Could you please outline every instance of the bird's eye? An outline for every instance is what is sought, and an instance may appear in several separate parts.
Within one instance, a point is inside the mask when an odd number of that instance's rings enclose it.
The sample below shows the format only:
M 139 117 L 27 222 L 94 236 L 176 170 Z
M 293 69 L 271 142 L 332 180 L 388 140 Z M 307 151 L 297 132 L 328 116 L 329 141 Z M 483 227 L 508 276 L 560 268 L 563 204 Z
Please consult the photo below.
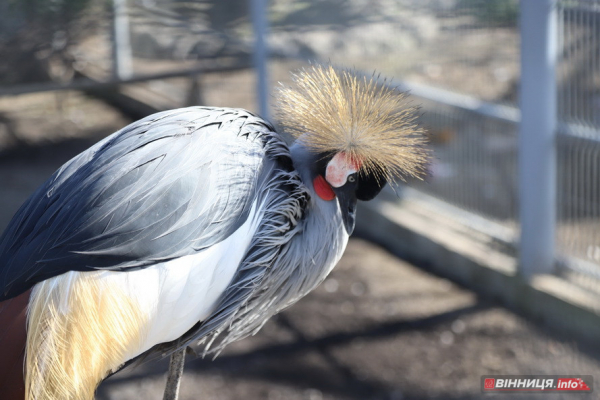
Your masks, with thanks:
M 350 175 L 347 180 L 348 182 L 353 183 L 354 183 L 356 179 L 354 175 Z

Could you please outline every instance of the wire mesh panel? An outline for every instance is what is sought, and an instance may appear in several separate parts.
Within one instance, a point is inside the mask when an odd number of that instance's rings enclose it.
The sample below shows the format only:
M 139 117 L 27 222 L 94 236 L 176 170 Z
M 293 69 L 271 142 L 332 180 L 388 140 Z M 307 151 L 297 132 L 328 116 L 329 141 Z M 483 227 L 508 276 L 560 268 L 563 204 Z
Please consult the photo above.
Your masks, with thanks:
M 0 94 L 10 95 L 68 88 L 89 90 L 108 84 L 136 83 L 126 88 L 128 95 L 149 103 L 156 109 L 179 107 L 203 102 L 201 87 L 204 81 L 210 81 L 212 72 L 241 72 L 241 77 L 231 75 L 232 86 L 224 86 L 221 91 L 234 101 L 229 105 L 251 108 L 255 102 L 247 100 L 254 96 L 256 88 L 252 76 L 243 72 L 252 70 L 253 31 L 247 2 L 242 0 L 227 3 L 213 0 L 191 2 L 176 0 L 113 0 L 106 2 L 87 0 L 68 0 L 57 2 L 46 0 L 11 1 L 0 4 L 0 56 L 7 61 L 0 66 Z M 151 80 L 155 81 L 152 85 L 144 83 Z
M 10 86 L 24 84 L 50 82 L 67 83 L 77 78 L 77 72 L 91 64 L 110 64 L 110 28 L 111 22 L 110 13 L 103 3 L 87 0 L 69 0 L 58 2 L 43 0 L 31 0 L 25 1 L 9 0 L 0 2 L 0 56 L 3 61 L 0 66 L 0 86 Z M 95 52 L 81 52 L 84 47 L 94 48 Z
M 600 143 L 592 140 L 561 135 L 559 139 L 558 156 L 558 221 L 557 238 L 559 250 L 565 255 L 600 264 Z M 598 270 L 600 277 L 600 266 Z
M 218 66 L 224 69 L 236 67 L 251 68 L 252 38 L 252 31 L 249 13 L 248 2 L 241 0 L 223 2 L 211 0 L 190 1 L 168 0 L 158 0 L 146 1 L 136 0 L 128 3 L 131 47 L 134 69 L 138 73 L 146 73 L 205 66 Z
M 452 107 L 428 102 L 423 104 L 424 111 L 422 119 L 429 132 L 430 140 L 435 156 L 430 167 L 430 178 L 424 182 L 414 184 L 421 190 L 469 211 L 486 217 L 511 228 L 516 228 L 518 219 L 518 185 L 516 172 L 517 146 L 515 124 L 486 117 Z
M 592 0 L 559 1 L 559 39 L 560 69 L 558 79 L 558 107 L 560 122 L 579 125 L 579 128 L 592 128 L 587 130 L 588 135 L 600 137 L 600 132 L 596 130 L 600 125 L 600 97 L 599 93 L 600 77 L 598 73 L 600 65 L 600 2 Z
M 515 102 L 519 70 L 519 39 L 517 25 L 518 2 L 514 0 L 465 0 L 437 1 L 405 0 L 390 2 L 345 2 L 334 0 L 295 2 L 288 0 L 274 0 L 272 7 L 272 33 L 270 43 L 274 54 L 292 56 L 304 59 L 318 59 L 368 72 L 377 71 L 387 76 L 447 89 L 460 93 L 472 95 L 487 101 Z
M 588 0 L 565 1 L 558 2 L 559 12 L 559 40 L 558 110 L 559 124 L 557 153 L 558 161 L 558 210 L 557 245 L 562 257 L 574 257 L 578 260 L 567 260 L 567 265 L 573 267 L 590 276 L 600 277 L 600 79 L 600 2 Z
M 353 67 L 368 73 L 374 70 L 397 81 L 437 88 L 468 96 L 475 101 L 516 105 L 519 74 L 519 35 L 517 20 L 519 3 L 514 0 L 466 0 L 438 1 L 406 0 L 391 2 L 343 2 L 335 0 L 296 2 L 288 0 L 273 0 L 271 8 L 271 28 L 270 43 L 273 53 L 271 68 L 278 81 L 283 75 L 280 70 L 286 68 L 281 56 L 303 60 L 322 60 L 346 67 Z M 427 127 L 435 154 L 426 183 L 416 185 L 420 190 L 467 210 L 489 218 L 512 228 L 517 228 L 516 125 L 447 105 L 443 96 L 435 102 L 412 96 L 413 102 L 422 106 L 422 122 Z
M 90 0 L 24 0 L 0 1 L 0 96 L 12 96 L 0 98 L 0 154 L 21 146 L 48 141 L 52 142 L 92 127 L 81 128 L 80 120 L 95 121 L 90 115 L 83 117 L 78 116 L 88 103 L 113 105 L 129 118 L 136 119 L 155 111 L 199 104 L 236 107 L 257 111 L 256 82 L 252 61 L 253 41 L 252 25 L 247 2 L 241 0 L 227 3 L 211 0 L 190 2 L 175 0 L 112 0 L 105 2 Z M 84 97 L 90 95 L 102 101 L 97 103 Z M 27 113 L 22 104 L 35 105 Z M 52 110 L 52 118 L 47 118 L 48 110 Z M 34 129 L 20 129 L 33 124 Z M 48 124 L 38 124 L 37 120 L 44 120 Z M 51 128 L 48 121 L 56 122 Z

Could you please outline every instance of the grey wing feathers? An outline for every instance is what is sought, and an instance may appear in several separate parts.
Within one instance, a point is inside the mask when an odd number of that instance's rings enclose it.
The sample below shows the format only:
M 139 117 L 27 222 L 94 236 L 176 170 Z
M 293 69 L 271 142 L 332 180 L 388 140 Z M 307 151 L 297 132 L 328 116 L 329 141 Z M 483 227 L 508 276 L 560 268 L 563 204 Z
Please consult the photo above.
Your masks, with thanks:
M 281 262 L 281 254 L 289 251 L 288 246 L 294 236 L 302 232 L 301 220 L 305 217 L 306 207 L 310 197 L 306 187 L 302 182 L 298 174 L 292 167 L 287 148 L 280 140 L 272 137 L 266 148 L 270 158 L 278 160 L 280 167 L 261 188 L 256 202 L 263 204 L 261 221 L 243 260 L 230 284 L 216 305 L 211 315 L 204 321 L 200 321 L 180 338 L 172 342 L 158 344 L 145 353 L 126 363 L 123 367 L 139 362 L 166 356 L 176 350 L 198 342 L 207 342 L 203 349 L 204 355 L 211 351 L 218 354 L 226 345 L 256 332 L 277 310 L 270 306 L 279 302 L 278 296 L 272 296 L 273 288 L 279 288 L 283 282 L 276 282 L 277 278 L 270 277 L 274 268 L 286 270 L 286 276 L 294 272 L 294 262 Z M 285 279 L 281 274 L 276 275 Z
M 273 134 L 273 128 L 261 119 L 243 110 L 219 109 L 194 107 L 156 114 L 134 123 L 105 139 L 68 162 L 31 196 L 16 214 L 0 239 L 0 300 L 18 295 L 40 281 L 71 270 L 114 269 L 135 269 L 195 252 L 222 240 L 238 228 L 246 219 L 259 186 L 273 173 L 274 163 L 265 159 L 265 144 Z

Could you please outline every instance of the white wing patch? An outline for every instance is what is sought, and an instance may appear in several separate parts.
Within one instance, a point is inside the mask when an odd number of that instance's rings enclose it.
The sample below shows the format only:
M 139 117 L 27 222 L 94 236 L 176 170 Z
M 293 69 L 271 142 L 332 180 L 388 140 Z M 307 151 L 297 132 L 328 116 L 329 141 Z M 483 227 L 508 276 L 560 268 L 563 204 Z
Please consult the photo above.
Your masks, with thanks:
M 136 336 L 141 338 L 125 344 L 126 350 L 121 364 L 143 353 L 158 344 L 178 339 L 198 322 L 206 319 L 214 310 L 220 298 L 232 280 L 247 251 L 262 216 L 264 205 L 254 203 L 247 220 L 234 233 L 224 240 L 198 253 L 155 265 L 139 270 L 122 272 L 118 271 L 78 272 L 73 271 L 50 279 L 46 283 L 65 296 L 60 302 L 60 313 L 66 315 L 77 311 L 68 307 L 74 282 L 86 281 L 86 286 L 92 286 L 120 294 L 139 311 L 139 326 L 129 329 L 137 329 Z M 114 368 L 111 364 L 106 370 Z
M 261 213 L 255 203 L 245 223 L 226 239 L 194 255 L 184 257 L 144 269 L 125 273 L 121 272 L 105 271 L 101 273 L 102 279 L 115 280 L 115 284 L 122 285 L 124 290 L 140 305 L 140 310 L 148 316 L 147 336 L 139 348 L 132 348 L 124 362 L 141 354 L 157 344 L 175 340 L 183 335 L 198 322 L 206 319 L 213 311 L 219 299 L 232 280 L 244 256 L 257 229 Z

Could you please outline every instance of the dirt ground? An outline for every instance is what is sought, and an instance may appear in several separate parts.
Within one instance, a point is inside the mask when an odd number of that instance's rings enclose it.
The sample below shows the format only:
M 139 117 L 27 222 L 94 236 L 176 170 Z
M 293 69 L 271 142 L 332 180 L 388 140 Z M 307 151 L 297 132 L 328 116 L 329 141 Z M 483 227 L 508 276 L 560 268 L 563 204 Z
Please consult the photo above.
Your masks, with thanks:
M 518 398 L 539 398 L 533 395 L 490 396 L 480 393 L 480 376 L 484 374 L 552 374 L 585 373 L 600 377 L 600 361 L 585 349 L 579 351 L 577 343 L 554 335 L 448 281 L 428 274 L 364 240 L 352 239 L 343 259 L 323 285 L 297 304 L 271 321 L 256 336 L 235 344 L 215 360 L 188 359 L 182 386 L 181 399 L 282 399 L 289 400 L 350 399 L 365 400 Z M 144 365 L 111 378 L 100 387 L 98 400 L 160 399 L 165 381 L 166 364 Z M 546 394 L 543 399 L 560 399 L 597 398 L 590 395 L 566 395 Z
M 575 394 L 565 395 L 547 394 L 499 396 L 483 395 L 480 388 L 480 376 L 486 374 L 577 374 L 594 375 L 596 382 L 600 382 L 600 354 L 599 350 L 558 335 L 460 287 L 401 260 L 376 245 L 360 239 L 352 239 L 343 259 L 324 284 L 300 302 L 272 320 L 255 336 L 232 345 L 215 360 L 188 358 L 181 390 L 181 400 L 195 399 L 226 400 L 240 399 L 331 400 L 336 399 L 377 400 L 424 399 L 587 399 L 598 398 L 597 392 L 591 395 Z M 6 132 L 2 138 L 5 144 L 0 155 L 0 230 L 5 226 L 22 201 L 61 164 L 103 136 L 117 129 L 127 122 L 122 115 L 99 102 L 74 94 L 63 101 L 61 114 L 49 109 L 43 117 L 27 118 L 11 114 L 14 132 L 20 133 L 16 139 Z M 166 361 L 138 366 L 115 375 L 99 387 L 97 400 L 161 399 L 165 381 Z M 68 102 L 85 114 L 69 114 Z M 40 100 L 39 107 L 56 107 Z M 35 111 L 35 101 L 29 101 L 29 110 Z M 19 113 L 28 113 L 27 109 L 21 107 Z

